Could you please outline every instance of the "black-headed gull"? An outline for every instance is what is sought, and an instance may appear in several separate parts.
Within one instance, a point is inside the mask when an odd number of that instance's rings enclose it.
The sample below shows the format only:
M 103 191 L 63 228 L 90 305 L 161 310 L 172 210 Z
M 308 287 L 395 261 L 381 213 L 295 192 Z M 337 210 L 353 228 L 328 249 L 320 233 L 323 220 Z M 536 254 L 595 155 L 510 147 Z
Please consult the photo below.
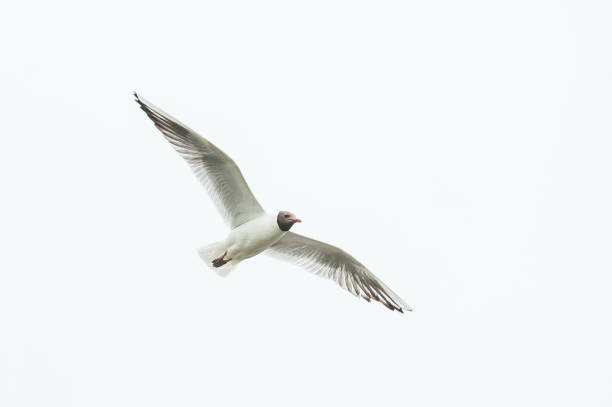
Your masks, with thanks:
M 369 301 L 373 299 L 380 302 L 390 309 L 399 311 L 412 310 L 406 303 L 363 265 L 345 251 L 331 245 L 290 232 L 292 226 L 302 221 L 290 212 L 280 211 L 276 216 L 266 213 L 253 195 L 235 162 L 217 147 L 191 129 L 134 93 L 136 100 L 140 106 L 178 153 L 185 159 L 208 192 L 219 211 L 232 228 L 226 239 L 206 246 L 197 251 L 209 267 L 225 273 L 241 261 L 265 251 L 270 254 L 292 261 L 319 275 L 335 280 L 339 285 L 353 294 Z

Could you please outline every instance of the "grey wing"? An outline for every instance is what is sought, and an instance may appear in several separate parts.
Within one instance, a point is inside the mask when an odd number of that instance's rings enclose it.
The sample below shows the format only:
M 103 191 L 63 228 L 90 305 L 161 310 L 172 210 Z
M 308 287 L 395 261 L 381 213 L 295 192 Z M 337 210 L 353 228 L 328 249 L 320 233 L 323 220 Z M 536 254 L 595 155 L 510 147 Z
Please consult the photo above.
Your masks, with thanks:
M 256 217 L 264 212 L 262 208 L 250 190 L 240 170 L 233 160 L 213 144 L 191 129 L 139 96 L 134 92 L 136 101 L 177 152 L 185 159 L 208 192 L 219 211 L 232 228 L 236 227 Z
M 342 287 L 355 295 L 363 298 L 369 302 L 372 299 L 380 302 L 388 308 L 400 312 L 413 310 L 404 301 L 364 266 L 349 254 L 334 246 L 288 231 L 282 238 L 268 249 L 267 253 L 286 260 L 292 261 L 321 276 L 329 278 L 335 281 Z

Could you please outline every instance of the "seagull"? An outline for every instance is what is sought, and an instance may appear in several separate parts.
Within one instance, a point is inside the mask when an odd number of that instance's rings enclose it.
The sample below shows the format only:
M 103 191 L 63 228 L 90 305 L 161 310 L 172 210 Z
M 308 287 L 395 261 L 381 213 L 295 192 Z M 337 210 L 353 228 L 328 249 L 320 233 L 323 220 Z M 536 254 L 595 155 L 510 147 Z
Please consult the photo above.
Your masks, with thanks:
M 198 250 L 199 255 L 209 267 L 224 275 L 240 262 L 263 252 L 297 264 L 316 274 L 333 280 L 349 292 L 368 301 L 376 300 L 391 310 L 402 312 L 413 310 L 405 302 L 362 264 L 346 252 L 334 246 L 295 233 L 289 230 L 302 221 L 289 211 L 280 211 L 275 215 L 266 213 L 251 191 L 236 163 L 215 145 L 171 116 L 134 93 L 135 100 L 176 151 L 184 158 L 207 191 L 218 210 L 232 229 L 225 239 L 205 246 Z

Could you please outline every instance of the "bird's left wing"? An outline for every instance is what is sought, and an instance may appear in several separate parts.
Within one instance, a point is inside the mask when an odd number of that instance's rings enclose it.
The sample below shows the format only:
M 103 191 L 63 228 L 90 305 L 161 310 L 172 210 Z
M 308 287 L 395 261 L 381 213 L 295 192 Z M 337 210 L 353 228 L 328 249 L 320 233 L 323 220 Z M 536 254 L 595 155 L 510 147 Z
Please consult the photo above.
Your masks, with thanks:
M 288 231 L 281 239 L 270 247 L 266 252 L 276 257 L 294 262 L 318 275 L 329 278 L 335 281 L 342 287 L 355 295 L 363 298 L 369 302 L 372 299 L 380 302 L 388 308 L 400 312 L 413 310 L 406 303 L 363 265 L 349 254 L 334 246 Z
M 262 208 L 252 193 L 240 170 L 233 160 L 217 147 L 191 129 L 160 109 L 134 93 L 136 100 L 142 109 L 154 123 L 177 152 L 185 159 L 208 192 L 219 211 L 232 228 L 236 227 L 258 216 L 264 212 Z

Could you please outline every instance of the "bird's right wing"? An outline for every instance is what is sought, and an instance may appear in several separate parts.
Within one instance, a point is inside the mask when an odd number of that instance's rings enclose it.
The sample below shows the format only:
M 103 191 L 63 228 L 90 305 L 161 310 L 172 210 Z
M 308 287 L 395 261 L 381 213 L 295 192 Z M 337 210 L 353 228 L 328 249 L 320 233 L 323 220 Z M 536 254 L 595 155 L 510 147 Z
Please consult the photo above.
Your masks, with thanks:
M 191 129 L 139 96 L 134 92 L 136 101 L 177 152 L 185 159 L 208 192 L 219 211 L 232 228 L 236 227 L 264 213 L 262 208 L 252 193 L 240 170 L 233 160 L 213 144 Z
M 380 302 L 388 308 L 400 312 L 413 310 L 403 300 L 364 266 L 349 254 L 334 246 L 288 231 L 281 239 L 270 247 L 266 252 L 276 257 L 294 262 L 318 275 L 329 278 L 335 281 L 342 287 L 356 296 L 360 296 L 369 302 L 372 299 Z

